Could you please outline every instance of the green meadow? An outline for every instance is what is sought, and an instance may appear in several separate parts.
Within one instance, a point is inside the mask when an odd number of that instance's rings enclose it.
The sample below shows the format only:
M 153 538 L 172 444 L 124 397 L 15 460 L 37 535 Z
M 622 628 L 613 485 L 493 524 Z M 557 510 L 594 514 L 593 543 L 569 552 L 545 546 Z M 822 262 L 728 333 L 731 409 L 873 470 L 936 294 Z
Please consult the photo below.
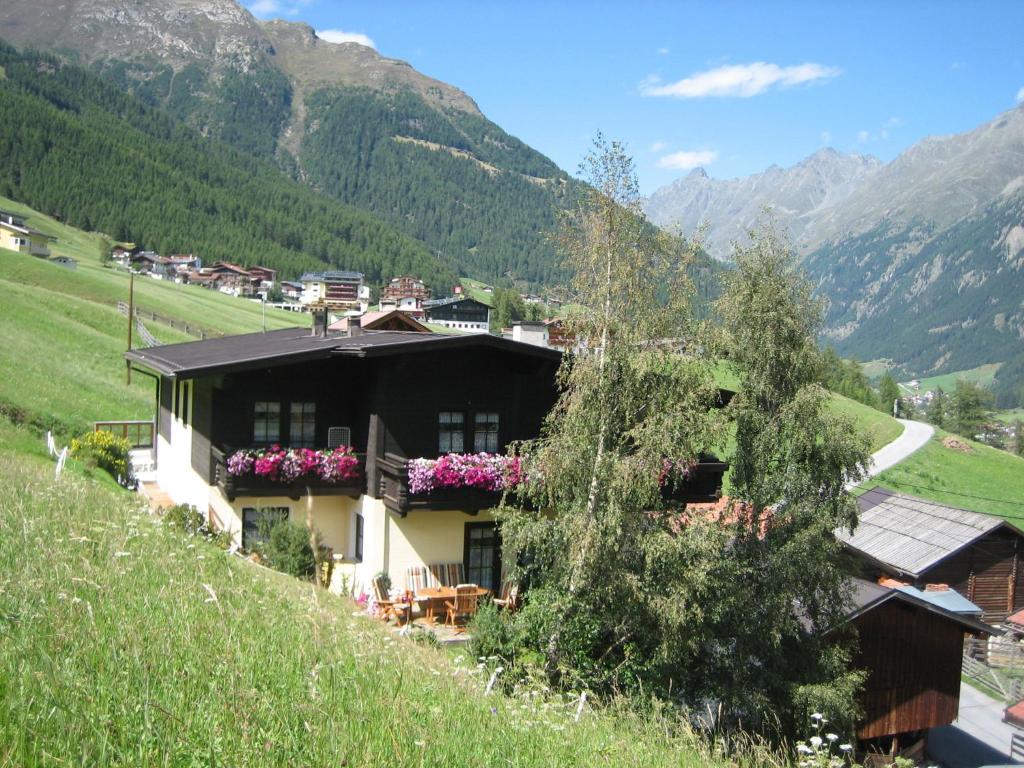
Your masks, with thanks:
M 545 697 L 537 690 L 516 695 L 484 692 L 492 669 L 485 664 L 395 636 L 344 599 L 230 555 L 203 540 L 164 526 L 142 510 L 136 497 L 84 479 L 71 470 L 55 483 L 51 463 L 38 455 L 42 443 L 25 429 L 0 425 L 0 766 L 494 766 L 722 766 L 693 736 L 658 719 L 587 705 L 577 722 L 575 699 Z

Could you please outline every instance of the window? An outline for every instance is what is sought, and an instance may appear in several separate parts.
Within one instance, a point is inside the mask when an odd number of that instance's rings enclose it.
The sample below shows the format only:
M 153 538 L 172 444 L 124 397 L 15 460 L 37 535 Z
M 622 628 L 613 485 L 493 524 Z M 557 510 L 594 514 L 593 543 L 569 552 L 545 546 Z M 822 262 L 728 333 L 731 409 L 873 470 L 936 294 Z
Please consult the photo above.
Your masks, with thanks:
M 482 523 L 466 523 L 465 528 L 465 538 L 464 565 L 467 583 L 472 583 L 496 591 L 501 585 L 501 535 L 494 522 L 484 522 Z
M 266 540 L 268 531 L 275 523 L 287 520 L 289 516 L 289 507 L 246 507 L 242 509 L 243 524 L 242 531 L 242 547 L 247 550 Z
M 463 412 L 443 411 L 439 413 L 439 454 L 454 453 L 461 453 L 464 449 L 465 416 Z
M 315 440 L 315 402 L 292 402 L 290 406 L 290 420 L 289 439 L 291 447 L 313 447 Z
M 364 518 L 361 514 L 355 513 L 355 520 L 354 555 L 356 561 L 362 561 L 363 555 Z
M 479 452 L 497 452 L 499 448 L 499 417 L 497 412 L 476 412 L 474 420 L 474 451 Z
M 191 382 L 181 382 L 181 395 L 182 399 L 181 414 L 182 425 L 187 427 L 189 419 L 189 410 Z
M 270 444 L 280 441 L 280 403 L 271 401 L 256 401 L 254 407 L 253 440 L 254 444 Z

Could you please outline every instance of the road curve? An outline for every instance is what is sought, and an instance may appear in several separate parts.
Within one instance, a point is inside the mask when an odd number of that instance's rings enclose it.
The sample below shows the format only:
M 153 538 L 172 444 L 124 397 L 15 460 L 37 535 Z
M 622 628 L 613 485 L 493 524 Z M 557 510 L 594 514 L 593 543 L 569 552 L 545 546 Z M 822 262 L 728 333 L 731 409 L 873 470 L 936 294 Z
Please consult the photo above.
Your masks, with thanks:
M 905 428 L 900 436 L 871 455 L 868 471 L 863 481 L 876 476 L 907 458 L 926 444 L 934 434 L 934 429 L 931 425 L 921 422 L 902 419 L 897 419 Z M 861 483 L 849 483 L 847 489 L 851 489 Z

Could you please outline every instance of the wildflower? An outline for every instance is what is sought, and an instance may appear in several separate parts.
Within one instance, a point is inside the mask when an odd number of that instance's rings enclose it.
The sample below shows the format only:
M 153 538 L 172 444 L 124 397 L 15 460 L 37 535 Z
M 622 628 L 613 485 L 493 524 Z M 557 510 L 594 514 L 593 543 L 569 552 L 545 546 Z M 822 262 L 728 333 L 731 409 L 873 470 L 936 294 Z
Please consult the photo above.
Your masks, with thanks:
M 843 751 L 844 752 L 849 752 L 853 749 L 852 745 L 848 743 L 844 743 L 839 746 L 839 749 Z
M 831 743 L 833 743 L 838 740 L 839 736 L 833 733 L 827 733 L 826 736 L 827 740 Z
M 816 749 L 820 748 L 823 742 L 822 738 L 818 736 L 813 736 L 808 740 L 813 748 Z
M 813 753 L 813 750 L 805 744 L 801 744 L 797 748 L 797 753 L 804 755 L 808 755 Z
M 816 722 L 821 721 L 823 720 L 824 716 L 820 713 L 815 712 L 811 716 L 811 720 Z
M 118 558 L 130 556 L 131 553 L 126 551 L 119 551 L 114 553 L 113 557 Z
M 419 747 L 425 747 L 425 741 L 421 740 L 416 740 L 415 742 L 414 740 L 414 744 Z

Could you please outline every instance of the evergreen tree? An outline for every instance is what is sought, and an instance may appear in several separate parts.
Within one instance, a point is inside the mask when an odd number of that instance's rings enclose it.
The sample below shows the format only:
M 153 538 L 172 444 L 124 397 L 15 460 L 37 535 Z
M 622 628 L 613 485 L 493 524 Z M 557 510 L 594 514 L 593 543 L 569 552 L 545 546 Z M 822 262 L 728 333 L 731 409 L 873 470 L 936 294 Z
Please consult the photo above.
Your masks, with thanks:
M 950 428 L 962 436 L 973 439 L 978 433 L 989 416 L 990 393 L 983 388 L 964 379 L 959 379 L 951 399 L 950 408 Z
M 1014 448 L 1016 455 L 1024 457 L 1024 421 L 1017 419 L 1013 421 Z
M 948 398 L 941 386 L 935 388 L 927 410 L 927 420 L 936 427 L 942 428 L 946 425 L 947 417 L 947 410 L 949 406 Z
M 894 405 L 900 398 L 900 391 L 897 383 L 890 373 L 886 372 L 880 380 L 878 388 L 878 409 L 891 415 L 894 413 Z

